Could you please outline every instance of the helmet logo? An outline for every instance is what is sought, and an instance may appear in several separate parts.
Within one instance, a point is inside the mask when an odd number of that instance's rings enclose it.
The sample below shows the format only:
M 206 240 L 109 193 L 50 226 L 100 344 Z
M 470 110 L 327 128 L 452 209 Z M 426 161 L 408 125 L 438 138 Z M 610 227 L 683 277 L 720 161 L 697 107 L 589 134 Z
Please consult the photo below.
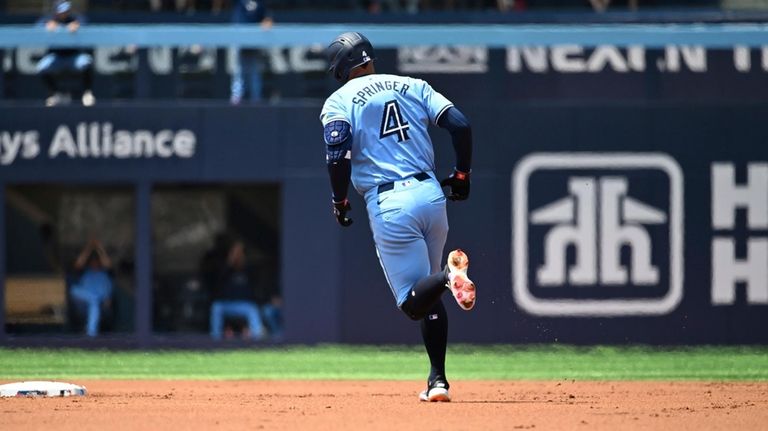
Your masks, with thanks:
M 364 62 L 369 62 L 371 60 L 369 56 L 365 50 L 363 50 L 362 53 L 362 58 Z

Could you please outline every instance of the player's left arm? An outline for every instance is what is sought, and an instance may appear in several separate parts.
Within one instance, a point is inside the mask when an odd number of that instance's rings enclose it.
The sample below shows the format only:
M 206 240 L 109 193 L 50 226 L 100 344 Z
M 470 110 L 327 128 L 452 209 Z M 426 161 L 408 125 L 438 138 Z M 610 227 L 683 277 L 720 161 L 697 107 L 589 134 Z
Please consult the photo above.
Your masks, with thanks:
M 339 224 L 346 227 L 352 224 L 353 220 L 346 215 L 351 209 L 347 196 L 351 175 L 351 149 L 352 137 L 350 124 L 344 120 L 332 120 L 324 125 L 324 138 L 326 146 L 326 160 L 332 191 L 332 198 L 334 214 Z
M 468 119 L 453 103 L 440 93 L 436 91 L 426 82 L 422 80 L 414 80 L 414 85 L 421 87 L 421 96 L 426 110 L 431 120 L 438 126 L 447 130 L 451 135 L 456 157 L 456 164 L 451 175 L 440 183 L 442 187 L 450 187 L 451 191 L 446 197 L 451 200 L 465 200 L 469 197 L 470 185 L 470 178 L 472 158 L 472 130 Z
M 441 182 L 441 186 L 446 187 L 450 187 L 451 191 L 447 197 L 451 200 L 467 200 L 470 190 L 470 178 L 472 158 L 472 133 L 471 126 L 468 119 L 459 109 L 454 106 L 449 106 L 442 111 L 439 115 L 436 122 L 438 126 L 447 130 L 451 135 L 453 145 L 456 156 L 456 164 L 452 174 Z

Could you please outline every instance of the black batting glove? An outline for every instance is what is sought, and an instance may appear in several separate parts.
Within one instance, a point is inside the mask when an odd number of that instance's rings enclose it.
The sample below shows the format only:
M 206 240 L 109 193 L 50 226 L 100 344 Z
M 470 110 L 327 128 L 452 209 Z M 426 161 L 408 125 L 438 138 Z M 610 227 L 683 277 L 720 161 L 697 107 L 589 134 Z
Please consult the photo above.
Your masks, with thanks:
M 470 191 L 470 173 L 466 172 L 462 172 L 454 169 L 453 173 L 447 178 L 441 181 L 441 187 L 450 187 L 450 193 L 446 195 L 449 200 L 456 201 L 466 200 L 468 198 Z
M 344 227 L 348 227 L 353 223 L 352 219 L 346 216 L 347 212 L 351 211 L 351 206 L 347 198 L 339 202 L 333 201 L 333 212 L 339 224 Z

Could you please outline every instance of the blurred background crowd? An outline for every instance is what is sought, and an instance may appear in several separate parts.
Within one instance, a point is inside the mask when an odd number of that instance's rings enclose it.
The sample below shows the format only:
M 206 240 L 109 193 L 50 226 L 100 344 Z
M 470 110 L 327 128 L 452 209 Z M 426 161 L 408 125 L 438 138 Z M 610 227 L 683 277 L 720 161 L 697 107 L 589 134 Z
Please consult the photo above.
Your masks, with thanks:
M 423 11 L 476 10 L 491 11 L 511 11 L 565 9 L 575 10 L 591 8 L 598 11 L 603 11 L 612 9 L 669 8 L 721 7 L 726 8 L 761 8 L 768 7 L 768 1 L 764 0 L 328 0 L 324 1 L 302 0 L 273 0 L 268 2 L 268 6 L 276 11 L 307 10 L 348 10 L 367 11 L 372 13 L 389 12 L 400 12 L 417 13 Z M 118 11 L 131 11 L 180 12 L 188 14 L 220 14 L 237 7 L 237 3 L 244 0 L 75 0 L 74 4 L 79 10 L 91 12 Z M 37 12 L 48 7 L 50 2 L 46 0 L 0 0 L 0 9 L 12 13 L 24 13 Z

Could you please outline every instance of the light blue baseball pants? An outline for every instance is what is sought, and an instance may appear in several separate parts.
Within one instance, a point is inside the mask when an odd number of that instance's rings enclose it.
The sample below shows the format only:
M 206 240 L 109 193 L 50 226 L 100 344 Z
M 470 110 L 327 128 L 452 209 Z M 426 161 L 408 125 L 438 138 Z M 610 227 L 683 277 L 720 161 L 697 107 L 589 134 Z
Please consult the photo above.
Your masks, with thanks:
M 407 178 L 396 181 L 393 189 L 379 194 L 376 186 L 365 194 L 368 215 L 379 259 L 389 285 L 399 308 L 417 281 L 441 270 L 441 260 L 448 233 L 448 225 L 446 209 L 446 198 L 438 182 L 432 177 L 423 181 Z

